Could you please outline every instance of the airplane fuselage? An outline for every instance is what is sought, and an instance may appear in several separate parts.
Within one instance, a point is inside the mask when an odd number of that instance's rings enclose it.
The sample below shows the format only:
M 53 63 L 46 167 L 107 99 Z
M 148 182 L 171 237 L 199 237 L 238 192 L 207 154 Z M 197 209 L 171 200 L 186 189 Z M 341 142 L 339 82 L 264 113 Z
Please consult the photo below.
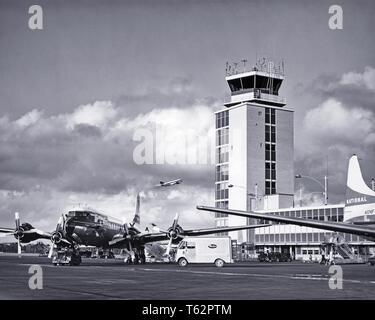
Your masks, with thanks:
M 65 237 L 70 241 L 82 245 L 100 247 L 105 248 L 109 248 L 109 242 L 115 238 L 122 238 L 125 232 L 123 224 L 116 220 L 107 216 L 94 211 L 82 210 L 69 211 L 64 227 Z M 140 232 L 132 226 L 129 231 L 135 234 Z

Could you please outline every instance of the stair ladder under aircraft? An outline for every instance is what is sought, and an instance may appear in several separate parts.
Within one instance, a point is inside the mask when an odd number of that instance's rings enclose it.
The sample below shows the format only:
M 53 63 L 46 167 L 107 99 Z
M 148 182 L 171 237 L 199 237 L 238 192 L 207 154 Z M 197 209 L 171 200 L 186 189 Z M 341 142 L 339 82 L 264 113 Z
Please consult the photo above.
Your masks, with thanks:
M 333 251 L 337 254 L 334 256 L 334 260 L 335 264 L 348 264 L 365 263 L 365 259 L 359 255 L 354 254 L 345 239 L 345 238 L 340 235 L 336 234 L 334 234 L 334 235 L 327 238 L 323 245 L 327 246 L 330 250 L 335 250 Z M 339 256 L 336 255 L 338 254 Z

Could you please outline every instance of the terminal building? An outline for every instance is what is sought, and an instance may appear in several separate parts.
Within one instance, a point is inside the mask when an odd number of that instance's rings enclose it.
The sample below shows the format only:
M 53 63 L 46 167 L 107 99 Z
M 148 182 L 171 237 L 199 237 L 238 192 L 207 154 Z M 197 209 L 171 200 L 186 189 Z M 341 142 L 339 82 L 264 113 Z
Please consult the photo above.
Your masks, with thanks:
M 323 205 L 319 207 L 296 207 L 294 201 L 294 127 L 293 120 L 294 112 L 292 108 L 287 107 L 285 98 L 279 95 L 279 90 L 285 78 L 283 63 L 277 65 L 263 57 L 249 70 L 237 68 L 238 64 L 226 68 L 226 80 L 231 93 L 230 99 L 221 110 L 215 112 L 216 124 L 215 206 L 228 209 L 249 210 L 286 216 L 329 221 L 343 221 L 344 213 L 344 205 Z M 255 255 L 256 251 L 269 251 L 288 252 L 297 259 L 303 259 L 309 256 L 315 258 L 320 257 L 320 244 L 333 235 L 331 231 L 322 230 L 306 227 L 273 223 L 270 227 L 230 232 L 231 237 L 241 249 L 241 255 L 245 257 Z M 216 227 L 261 223 L 265 221 L 224 214 L 215 213 Z M 357 252 L 363 246 L 374 244 L 354 235 L 341 234 Z

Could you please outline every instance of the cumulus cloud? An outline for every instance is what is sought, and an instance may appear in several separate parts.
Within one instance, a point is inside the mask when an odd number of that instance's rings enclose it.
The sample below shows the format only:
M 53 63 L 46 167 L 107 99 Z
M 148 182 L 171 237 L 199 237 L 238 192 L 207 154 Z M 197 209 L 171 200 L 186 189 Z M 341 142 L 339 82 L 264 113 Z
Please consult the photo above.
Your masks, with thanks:
M 364 71 L 363 73 L 353 71 L 343 74 L 341 78 L 339 83 L 342 85 L 353 85 L 359 87 L 364 87 L 368 89 L 369 90 L 375 91 L 375 69 L 371 67 L 367 66 Z
M 296 135 L 295 150 L 295 163 L 296 171 L 322 179 L 323 175 L 327 174 L 327 169 L 330 177 L 330 193 L 332 202 L 339 202 L 344 198 L 347 168 L 347 161 L 352 154 L 357 153 L 363 161 L 363 172 L 375 172 L 375 168 L 372 163 L 375 153 L 375 116 L 374 112 L 375 90 L 375 69 L 371 67 L 366 67 L 363 72 L 350 71 L 340 76 L 329 76 L 325 75 L 316 80 L 313 85 L 315 95 L 321 97 L 321 102 L 315 106 L 310 106 L 303 119 L 303 131 Z M 308 186 L 310 190 L 317 189 L 316 185 L 312 184 Z
M 17 120 L 15 123 L 21 127 L 26 127 L 35 124 L 42 116 L 42 112 L 36 109 L 33 109 L 33 110 L 27 113 Z
M 111 101 L 97 101 L 92 104 L 89 104 L 80 106 L 71 114 L 66 115 L 67 127 L 71 129 L 76 125 L 84 124 L 85 125 L 95 126 L 101 128 L 106 128 L 108 124 L 112 122 L 117 115 L 117 111 L 114 107 Z
M 207 133 L 212 129 L 214 122 L 212 106 L 197 102 L 189 107 L 180 109 L 175 107 L 154 110 L 134 116 L 128 114 L 127 109 L 120 107 L 109 101 L 96 101 L 96 102 L 79 106 L 70 113 L 47 116 L 40 110 L 34 109 L 18 119 L 12 120 L 5 116 L 0 118 L 0 204 L 2 225 L 11 219 L 14 211 L 21 211 L 25 220 L 36 223 L 40 227 L 53 227 L 59 214 L 74 202 L 86 203 L 116 216 L 131 219 L 134 212 L 135 195 L 142 190 L 146 196 L 143 199 L 143 221 L 168 226 L 175 213 L 179 212 L 186 225 L 191 227 L 192 222 L 206 227 L 208 219 L 213 226 L 212 215 L 202 216 L 195 214 L 195 206 L 200 203 L 213 203 L 213 167 L 209 162 L 203 165 L 171 165 L 167 162 L 162 165 L 137 165 L 133 158 L 133 151 L 139 142 L 133 140 L 134 132 L 140 128 L 147 129 L 154 135 L 156 127 L 169 134 L 164 140 L 154 141 L 152 153 L 156 153 L 163 143 L 171 154 L 180 152 L 184 147 L 181 142 L 186 133 L 190 133 L 194 136 L 189 147 L 193 150 L 199 141 L 196 137 L 202 137 L 208 149 L 213 142 Z M 177 177 L 183 178 L 184 182 L 179 188 L 177 193 L 173 189 L 161 190 L 152 188 L 161 180 L 173 179 Z
M 306 130 L 306 134 L 310 134 L 313 139 L 316 139 L 315 144 L 317 144 L 324 139 L 324 143 L 328 141 L 337 145 L 341 143 L 358 145 L 366 141 L 373 132 L 374 130 L 374 115 L 371 111 L 358 107 L 347 107 L 341 102 L 334 98 L 330 98 L 317 107 L 308 111 L 304 119 L 304 126 Z

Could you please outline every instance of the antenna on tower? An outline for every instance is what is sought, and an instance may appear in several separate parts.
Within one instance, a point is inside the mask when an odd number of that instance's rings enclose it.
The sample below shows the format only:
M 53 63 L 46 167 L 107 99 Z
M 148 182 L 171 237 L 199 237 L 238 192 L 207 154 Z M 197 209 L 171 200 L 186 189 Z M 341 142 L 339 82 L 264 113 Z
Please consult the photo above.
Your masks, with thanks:
M 234 73 L 238 74 L 236 73 L 238 73 L 237 68 L 238 62 L 234 62 Z
M 241 62 L 243 62 L 243 68 L 244 66 L 243 72 L 245 72 L 246 68 L 246 62 L 249 60 L 245 59 L 242 59 Z

